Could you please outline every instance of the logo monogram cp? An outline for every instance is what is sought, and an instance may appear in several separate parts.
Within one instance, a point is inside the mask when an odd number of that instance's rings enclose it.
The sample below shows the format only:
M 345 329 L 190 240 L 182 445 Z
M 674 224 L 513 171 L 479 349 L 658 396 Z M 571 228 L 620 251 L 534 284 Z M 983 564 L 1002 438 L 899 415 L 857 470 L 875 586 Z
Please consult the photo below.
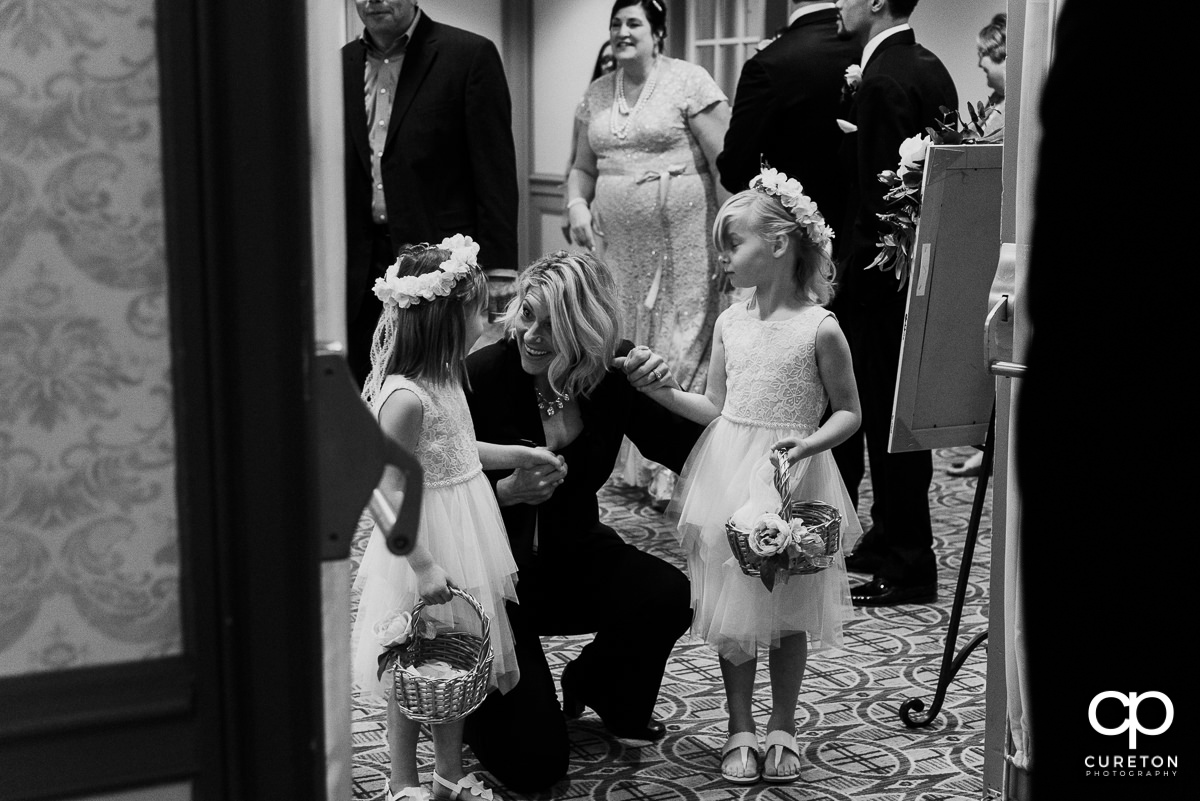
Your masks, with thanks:
M 1113 691 L 1098 693 L 1089 704 L 1088 715 L 1091 726 L 1097 733 L 1114 736 L 1128 730 L 1129 748 L 1136 749 L 1137 732 L 1153 736 L 1165 732 L 1173 722 L 1174 712 L 1172 701 L 1164 694 L 1156 691 L 1139 694 L 1135 693 L 1123 694 Z M 1129 709 L 1128 717 L 1122 724 L 1114 728 L 1106 728 L 1100 725 L 1096 716 L 1097 706 L 1106 698 L 1116 699 Z M 1138 706 L 1146 698 L 1153 698 L 1161 702 L 1165 710 L 1165 719 L 1157 729 L 1146 729 L 1139 724 L 1137 712 Z

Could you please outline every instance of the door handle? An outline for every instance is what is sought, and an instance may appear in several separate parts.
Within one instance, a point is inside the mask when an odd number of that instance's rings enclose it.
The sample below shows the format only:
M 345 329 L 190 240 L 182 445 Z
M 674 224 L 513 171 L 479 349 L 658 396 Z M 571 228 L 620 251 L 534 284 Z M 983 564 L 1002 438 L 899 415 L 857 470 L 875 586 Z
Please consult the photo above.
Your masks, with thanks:
M 315 412 L 311 439 L 316 449 L 315 489 L 316 513 L 324 560 L 347 559 L 349 555 L 351 541 L 364 507 L 384 533 L 389 550 L 398 555 L 409 553 L 415 545 L 422 492 L 423 470 L 416 458 L 397 443 L 386 437 L 362 400 L 343 354 L 341 342 L 319 343 L 312 374 L 312 398 Z M 400 508 L 396 510 L 377 487 L 387 464 L 396 467 L 405 478 L 405 489 Z
M 1026 370 L 1025 365 L 1013 361 L 1014 351 L 1014 316 L 1012 308 L 1012 294 L 1015 289 L 1014 277 L 1017 255 L 1017 245 L 1005 242 L 1001 247 L 996 277 L 992 289 L 993 303 L 985 319 L 984 346 L 989 374 L 1005 377 L 1022 377 Z

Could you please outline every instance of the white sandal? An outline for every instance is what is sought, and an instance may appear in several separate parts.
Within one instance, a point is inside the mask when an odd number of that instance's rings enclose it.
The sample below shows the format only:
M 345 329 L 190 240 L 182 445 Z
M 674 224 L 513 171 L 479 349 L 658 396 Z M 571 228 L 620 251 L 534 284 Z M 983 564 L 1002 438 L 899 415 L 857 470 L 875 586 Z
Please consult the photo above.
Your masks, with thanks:
M 394 794 L 390 790 L 390 786 L 385 783 L 385 801 L 400 801 L 406 798 L 414 799 L 416 801 L 432 801 L 433 797 L 429 790 L 423 786 L 411 786 L 403 788 Z
M 796 782 L 800 778 L 799 768 L 795 774 L 779 775 L 780 762 L 784 751 L 789 752 L 795 756 L 798 763 L 800 756 L 795 735 L 782 730 L 767 732 L 766 743 L 766 755 L 768 759 L 772 748 L 776 748 L 774 763 L 775 775 L 763 773 L 764 781 L 774 784 L 784 784 Z
M 721 750 L 721 774 L 724 779 L 734 784 L 752 784 L 757 782 L 761 776 L 761 760 L 758 749 L 757 736 L 751 732 L 739 732 L 730 735 Z M 743 776 L 733 776 L 725 772 L 724 766 L 726 757 L 734 750 L 739 750 Z M 751 752 L 753 753 L 755 769 L 752 774 L 748 770 Z
M 434 788 L 443 787 L 450 791 L 450 795 L 446 796 L 430 795 L 434 799 L 449 799 L 449 801 L 458 801 L 462 799 L 484 799 L 484 801 L 493 801 L 493 791 L 485 787 L 481 781 L 476 778 L 473 773 L 465 775 L 459 782 L 453 783 L 434 772 L 432 776 Z

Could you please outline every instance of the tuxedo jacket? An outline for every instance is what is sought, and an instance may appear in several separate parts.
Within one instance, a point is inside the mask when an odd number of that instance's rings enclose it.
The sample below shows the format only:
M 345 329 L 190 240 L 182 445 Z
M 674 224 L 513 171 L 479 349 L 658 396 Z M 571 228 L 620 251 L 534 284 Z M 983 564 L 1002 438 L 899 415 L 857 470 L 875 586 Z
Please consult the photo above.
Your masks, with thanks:
M 957 94 L 951 76 L 936 55 L 916 43 L 914 32 L 906 29 L 883 40 L 863 67 L 862 83 L 856 93 L 850 111 L 851 121 L 857 125 L 857 132 L 844 137 L 842 162 L 849 175 L 849 216 L 837 235 L 849 237 L 841 252 L 839 295 L 844 303 L 852 300 L 862 303 L 882 302 L 897 296 L 897 280 L 891 271 L 865 270 L 878 253 L 877 242 L 883 226 L 877 215 L 887 209 L 883 198 L 886 188 L 878 180 L 878 173 L 899 168 L 899 146 L 905 139 L 924 132 L 941 118 L 940 106 L 954 110 L 958 108 Z
M 744 190 L 760 169 L 760 157 L 765 157 L 770 166 L 798 179 L 839 237 L 842 233 L 835 228 L 845 215 L 846 184 L 837 167 L 837 154 L 844 135 L 837 126 L 845 69 L 861 58 L 861 48 L 853 41 L 837 39 L 837 10 L 829 9 L 805 15 L 796 20 L 774 41 L 745 63 L 736 90 L 730 123 L 717 164 L 723 186 L 732 192 Z
M 557 451 L 567 462 L 567 476 L 550 499 L 538 505 L 519 504 L 500 508 L 518 567 L 527 566 L 532 559 L 536 524 L 539 560 L 574 563 L 577 570 L 586 570 L 586 554 L 593 549 L 619 546 L 623 541 L 611 528 L 600 522 L 597 494 L 611 476 L 623 438 L 627 435 L 645 456 L 679 473 L 704 427 L 672 413 L 632 387 L 623 373 L 614 369 L 588 396 L 576 398 L 583 421 L 583 430 L 575 440 Z M 486 443 L 545 445 L 545 438 L 532 375 L 523 372 L 515 340 L 506 338 L 469 354 L 466 363 L 470 384 L 467 396 L 477 439 Z M 512 471 L 488 471 L 492 485 Z M 624 340 L 615 355 L 626 356 L 633 344 Z
M 382 161 L 382 174 L 392 246 L 433 242 L 456 233 L 467 234 L 480 244 L 479 262 L 484 269 L 517 269 L 517 190 L 514 146 L 511 129 L 511 100 L 499 55 L 493 43 L 484 37 L 433 21 L 423 10 L 407 47 L 395 94 Z M 342 47 L 344 88 L 348 319 L 353 319 L 374 278 L 370 274 L 372 218 L 371 165 L 364 96 L 365 43 L 360 38 Z

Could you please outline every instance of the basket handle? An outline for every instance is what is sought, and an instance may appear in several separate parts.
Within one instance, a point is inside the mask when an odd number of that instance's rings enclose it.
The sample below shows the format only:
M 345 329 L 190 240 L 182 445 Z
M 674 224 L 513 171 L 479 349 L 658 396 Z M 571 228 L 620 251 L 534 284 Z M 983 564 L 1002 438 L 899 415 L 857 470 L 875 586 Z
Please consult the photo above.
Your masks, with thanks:
M 795 487 L 789 487 L 789 475 L 791 466 L 788 459 L 788 448 L 779 448 L 775 450 L 778 457 L 778 466 L 774 476 L 774 486 L 781 499 L 781 509 L 780 516 L 786 520 L 790 520 L 791 495 L 795 491 Z
M 477 614 L 481 622 L 481 631 L 480 635 L 482 643 L 476 661 L 476 668 L 481 669 L 491 653 L 490 628 L 490 618 L 477 599 L 470 594 L 452 585 L 450 589 L 453 595 L 467 602 Z M 412 609 L 412 615 L 414 624 L 428 604 L 423 599 L 419 599 Z

